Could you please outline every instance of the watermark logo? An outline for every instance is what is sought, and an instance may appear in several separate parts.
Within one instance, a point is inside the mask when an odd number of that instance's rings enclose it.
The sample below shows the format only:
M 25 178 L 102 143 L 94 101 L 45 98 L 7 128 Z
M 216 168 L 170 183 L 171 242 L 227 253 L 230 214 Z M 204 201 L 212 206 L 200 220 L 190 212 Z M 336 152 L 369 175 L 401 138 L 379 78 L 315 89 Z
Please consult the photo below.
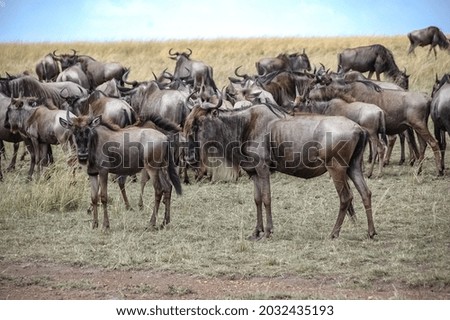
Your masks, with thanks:
M 2 8 L 6 7 L 6 1 L 2 0 L 0 0 L 0 8 Z

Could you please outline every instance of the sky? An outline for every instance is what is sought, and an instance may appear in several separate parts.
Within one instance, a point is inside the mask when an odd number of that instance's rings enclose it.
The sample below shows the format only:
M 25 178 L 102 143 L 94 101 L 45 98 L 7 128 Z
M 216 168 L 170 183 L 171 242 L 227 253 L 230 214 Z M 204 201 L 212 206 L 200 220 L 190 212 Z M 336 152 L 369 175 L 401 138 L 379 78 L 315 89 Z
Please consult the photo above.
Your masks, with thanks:
M 0 42 L 61 42 L 84 41 L 119 41 L 123 40 L 152 41 L 187 39 L 246 38 L 257 37 L 313 37 L 405 35 L 410 31 L 435 25 L 448 34 L 450 33 L 450 0 L 409 0 L 403 1 L 383 0 L 223 0 L 94 0 L 56 1 L 52 0 L 0 0 Z

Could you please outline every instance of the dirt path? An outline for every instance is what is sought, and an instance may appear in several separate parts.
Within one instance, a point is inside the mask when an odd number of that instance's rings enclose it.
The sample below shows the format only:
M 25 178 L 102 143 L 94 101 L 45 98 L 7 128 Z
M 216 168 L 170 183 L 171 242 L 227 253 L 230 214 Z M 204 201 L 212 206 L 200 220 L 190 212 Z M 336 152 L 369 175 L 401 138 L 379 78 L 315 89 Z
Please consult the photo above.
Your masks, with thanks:
M 438 291 L 428 288 L 410 288 L 399 283 L 393 284 L 374 284 L 372 288 L 366 290 L 360 288 L 352 289 L 340 287 L 338 279 L 303 279 L 299 277 L 269 278 L 259 277 L 244 279 L 209 278 L 189 275 L 139 270 L 124 271 L 120 270 L 104 270 L 100 268 L 88 267 L 80 267 L 51 263 L 13 263 L 0 261 L 0 299 L 168 299 L 247 299 L 251 298 L 270 299 L 312 299 L 316 298 L 341 299 L 450 299 L 450 288 L 446 287 Z

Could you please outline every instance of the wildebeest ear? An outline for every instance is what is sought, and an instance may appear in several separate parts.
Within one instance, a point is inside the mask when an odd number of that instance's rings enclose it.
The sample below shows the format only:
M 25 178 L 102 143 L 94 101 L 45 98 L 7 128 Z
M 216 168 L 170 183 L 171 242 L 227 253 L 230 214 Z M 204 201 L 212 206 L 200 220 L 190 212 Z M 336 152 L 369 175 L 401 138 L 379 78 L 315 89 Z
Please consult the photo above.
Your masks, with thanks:
M 65 119 L 60 117 L 59 120 L 59 122 L 63 128 L 68 129 L 70 130 L 72 126 L 71 123 L 70 123 Z
M 93 128 L 99 125 L 100 125 L 102 116 L 100 115 L 96 117 L 91 120 L 89 124 L 90 127 Z

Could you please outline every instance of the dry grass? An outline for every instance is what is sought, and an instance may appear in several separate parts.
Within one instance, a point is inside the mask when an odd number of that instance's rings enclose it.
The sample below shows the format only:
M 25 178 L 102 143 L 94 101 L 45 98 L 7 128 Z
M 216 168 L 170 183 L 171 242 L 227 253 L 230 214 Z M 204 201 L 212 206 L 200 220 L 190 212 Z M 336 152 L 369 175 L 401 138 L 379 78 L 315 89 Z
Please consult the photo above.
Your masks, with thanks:
M 401 282 L 412 286 L 431 287 L 435 290 L 448 290 L 450 283 L 450 210 L 448 177 L 436 178 L 431 153 L 427 154 L 423 174 L 418 177 L 410 167 L 393 165 L 386 168 L 384 178 L 369 181 L 375 210 L 375 222 L 379 235 L 373 242 L 366 239 L 367 224 L 359 197 L 355 194 L 355 204 L 359 219 L 355 226 L 345 221 L 339 241 L 331 241 L 328 237 L 336 218 L 338 199 L 332 183 L 327 175 L 307 181 L 278 174 L 273 175 L 272 185 L 275 231 L 273 239 L 255 243 L 245 240 L 256 224 L 252 182 L 243 176 L 237 183 L 209 182 L 185 186 L 183 197 L 174 197 L 172 223 L 167 229 L 158 232 L 146 231 L 153 199 L 151 187 L 147 189 L 145 211 L 125 211 L 115 184 L 110 184 L 110 215 L 112 230 L 107 233 L 90 229 L 91 217 L 86 214 L 89 201 L 89 187 L 86 174 L 78 171 L 74 179 L 57 151 L 59 161 L 51 171 L 51 179 L 25 183 L 26 162 L 15 173 L 7 173 L 4 182 L 0 184 L 0 258 L 9 261 L 53 261 L 79 265 L 92 265 L 106 268 L 167 270 L 197 275 L 235 277 L 295 275 L 335 282 L 344 287 L 370 288 L 378 282 Z M 337 53 L 344 48 L 375 43 L 382 43 L 392 50 L 400 68 L 405 67 L 410 75 L 411 90 L 430 92 L 436 74 L 450 71 L 450 55 L 438 51 L 438 59 L 427 57 L 424 49 L 418 48 L 416 56 L 406 56 L 407 37 L 371 38 L 348 38 L 262 39 L 237 40 L 157 42 L 1 44 L 0 70 L 15 73 L 34 69 L 34 63 L 48 51 L 68 52 L 71 48 L 105 61 L 119 61 L 132 69 L 130 79 L 144 80 L 165 69 L 173 70 L 174 62 L 166 55 L 170 48 L 180 51 L 188 47 L 193 50 L 193 58 L 212 64 L 218 86 L 224 86 L 236 67 L 243 64 L 242 72 L 254 73 L 254 64 L 258 59 L 284 52 L 301 51 L 304 47 L 314 65 L 321 63 L 335 70 Z M 128 183 L 131 204 L 137 209 L 138 184 Z M 173 287 L 175 293 L 183 287 Z M 396 149 L 394 163 L 399 157 Z

